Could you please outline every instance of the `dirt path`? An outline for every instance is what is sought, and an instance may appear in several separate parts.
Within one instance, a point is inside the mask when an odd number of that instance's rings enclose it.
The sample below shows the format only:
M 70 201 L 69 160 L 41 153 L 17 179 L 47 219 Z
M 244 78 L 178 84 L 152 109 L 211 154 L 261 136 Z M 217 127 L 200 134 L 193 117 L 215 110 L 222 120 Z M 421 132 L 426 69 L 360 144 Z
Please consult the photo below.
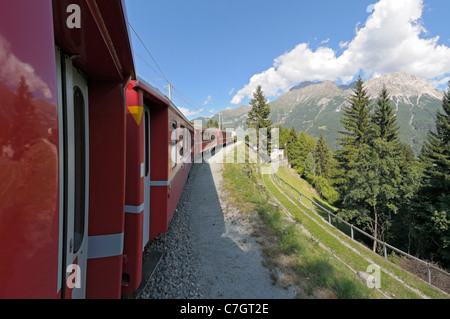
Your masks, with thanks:
M 191 224 L 192 247 L 198 257 L 199 285 L 206 298 L 255 299 L 286 299 L 295 297 L 295 291 L 285 289 L 273 284 L 269 270 L 263 266 L 262 250 L 257 238 L 252 236 L 253 229 L 251 221 L 234 209 L 228 207 L 225 196 L 221 195 L 222 175 L 222 164 L 204 162 L 198 168 L 192 179 L 192 190 L 189 200 L 192 209 Z M 219 151 L 215 156 L 222 156 Z

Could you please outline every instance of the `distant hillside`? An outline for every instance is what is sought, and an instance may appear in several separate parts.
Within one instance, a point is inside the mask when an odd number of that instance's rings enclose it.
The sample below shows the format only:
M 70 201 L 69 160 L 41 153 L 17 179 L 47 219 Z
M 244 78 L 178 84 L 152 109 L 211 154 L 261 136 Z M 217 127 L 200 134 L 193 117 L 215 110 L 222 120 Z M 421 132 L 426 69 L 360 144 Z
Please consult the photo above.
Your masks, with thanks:
M 304 131 L 308 134 L 316 137 L 323 134 L 332 150 L 337 148 L 336 140 L 339 136 L 338 132 L 341 128 L 340 119 L 342 110 L 347 104 L 347 98 L 351 95 L 353 85 L 345 86 L 327 81 L 328 82 L 310 83 L 290 91 L 271 103 L 272 113 L 271 112 L 272 121 L 289 128 L 293 126 L 299 131 Z M 409 75 L 403 72 L 398 72 L 369 80 L 364 84 L 367 91 L 374 102 L 383 85 L 386 85 L 391 97 L 391 102 L 395 105 L 397 118 L 401 127 L 400 132 L 401 139 L 412 146 L 416 154 L 419 152 L 429 130 L 434 128 L 436 111 L 441 105 L 444 92 L 435 90 L 429 82 L 419 77 Z
M 247 125 L 245 124 L 247 117 L 247 115 L 250 110 L 250 106 L 243 105 L 234 109 L 228 108 L 223 110 L 218 113 L 210 118 L 201 117 L 194 119 L 194 121 L 198 120 L 202 120 L 203 124 L 206 125 L 206 122 L 211 119 L 214 121 L 221 121 L 224 126 L 228 128 L 232 128 L 236 129 L 240 127 L 244 128 Z
M 342 129 L 340 121 L 342 109 L 348 104 L 347 99 L 352 93 L 353 83 L 349 85 L 342 85 L 329 81 L 322 82 L 304 82 L 294 87 L 289 91 L 270 103 L 272 122 L 288 128 L 294 127 L 298 132 L 303 131 L 310 135 L 317 137 L 322 133 L 331 149 L 336 150 L 337 146 L 338 131 Z M 437 109 L 441 107 L 444 92 L 434 89 L 430 83 L 422 78 L 402 72 L 398 72 L 369 80 L 365 84 L 365 88 L 374 102 L 383 85 L 386 85 L 391 97 L 391 101 L 395 106 L 398 121 L 401 127 L 400 132 L 401 139 L 412 146 L 415 153 L 418 154 L 429 130 L 435 130 L 435 118 Z M 238 128 L 240 124 L 245 127 L 246 112 L 251 108 L 247 106 L 242 106 L 232 110 L 224 110 L 220 112 L 224 123 L 228 122 L 232 124 L 226 126 Z M 214 115 L 213 119 L 219 119 L 218 115 Z

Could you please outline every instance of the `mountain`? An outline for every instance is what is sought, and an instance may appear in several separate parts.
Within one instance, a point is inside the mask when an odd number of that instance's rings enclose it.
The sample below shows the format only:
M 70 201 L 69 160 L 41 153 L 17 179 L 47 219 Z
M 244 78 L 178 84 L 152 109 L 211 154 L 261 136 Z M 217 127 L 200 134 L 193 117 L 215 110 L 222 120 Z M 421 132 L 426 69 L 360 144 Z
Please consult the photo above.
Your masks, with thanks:
M 299 131 L 304 131 L 308 134 L 316 137 L 323 134 L 327 142 L 332 149 L 337 149 L 337 138 L 341 135 L 337 132 L 342 129 L 340 121 L 342 109 L 348 104 L 347 99 L 352 93 L 353 84 L 347 86 L 328 81 L 315 83 L 308 83 L 286 93 L 271 103 L 272 112 L 271 113 L 272 121 L 289 128 L 293 126 Z M 415 153 L 419 153 L 428 131 L 434 129 L 436 111 L 441 106 L 444 92 L 434 89 L 431 83 L 422 78 L 401 72 L 397 72 L 365 81 L 365 87 L 373 104 L 384 84 L 387 88 L 396 111 L 397 119 L 400 125 L 400 136 L 403 141 L 411 145 Z
M 341 136 L 338 131 L 342 129 L 340 121 L 342 114 L 342 109 L 348 104 L 347 100 L 352 93 L 353 83 L 349 85 L 342 85 L 329 81 L 322 82 L 304 82 L 294 87 L 289 91 L 270 103 L 272 123 L 288 128 L 294 127 L 298 132 L 304 131 L 309 135 L 317 137 L 322 133 L 332 150 L 338 149 L 337 138 Z M 435 118 L 437 109 L 441 107 L 444 92 L 434 89 L 430 82 L 422 78 L 410 75 L 404 72 L 398 72 L 365 81 L 365 87 L 373 103 L 377 97 L 383 85 L 387 87 L 391 100 L 396 109 L 397 119 L 400 125 L 400 136 L 401 140 L 411 145 L 415 153 L 418 154 L 429 130 L 435 130 Z M 227 121 L 245 124 L 245 114 L 240 113 L 246 109 L 241 105 L 239 115 L 233 119 L 231 115 L 227 117 Z
M 206 122 L 211 119 L 222 123 L 224 127 L 236 129 L 240 127 L 246 127 L 246 123 L 247 115 L 251 108 L 250 106 L 244 105 L 239 106 L 241 107 L 233 108 L 227 108 L 221 111 L 210 118 L 199 117 L 192 121 L 197 121 L 201 120 L 204 126 Z

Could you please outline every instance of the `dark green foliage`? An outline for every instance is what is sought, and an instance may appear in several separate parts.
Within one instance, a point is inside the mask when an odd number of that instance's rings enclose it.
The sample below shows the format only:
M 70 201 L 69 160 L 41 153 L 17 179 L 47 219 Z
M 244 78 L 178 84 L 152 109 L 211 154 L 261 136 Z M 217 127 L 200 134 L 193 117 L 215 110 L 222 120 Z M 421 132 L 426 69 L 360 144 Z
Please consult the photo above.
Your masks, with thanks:
M 317 143 L 313 137 L 309 136 L 303 131 L 298 136 L 293 126 L 287 133 L 285 131 L 286 139 L 286 148 L 290 165 L 309 182 L 321 195 L 325 199 L 330 203 L 334 203 L 338 199 L 339 195 L 328 179 L 328 175 L 332 176 L 336 165 L 331 152 L 328 147 L 322 135 Z
M 314 138 L 308 135 L 304 132 L 299 133 L 298 135 L 294 127 L 292 127 L 289 132 L 286 138 L 286 145 L 287 155 L 292 168 L 296 169 L 299 174 L 302 174 L 304 169 L 306 159 L 309 153 L 313 152 L 316 142 Z
M 23 129 L 18 129 L 11 137 L 11 144 L 21 146 L 14 150 L 13 160 L 16 160 L 21 158 L 26 149 L 25 145 L 33 144 L 40 136 L 38 128 L 36 124 L 36 107 L 34 101 L 34 97 L 27 82 L 25 77 L 21 75 L 20 80 L 14 100 L 14 107 L 17 111 L 14 115 L 14 123 L 21 123 Z
M 279 129 L 279 148 L 281 149 L 285 149 L 287 148 L 287 144 L 290 138 L 289 137 L 290 130 L 287 128 L 285 128 L 278 124 L 274 127 Z
M 450 264 L 450 153 L 450 81 L 449 87 L 443 99 L 442 110 L 437 110 L 436 123 L 436 132 L 429 131 L 427 139 L 419 156 L 425 172 L 423 183 L 418 195 L 418 202 L 415 212 L 415 228 L 417 232 L 416 242 L 418 246 L 418 250 L 423 254 L 429 255 L 437 252 L 438 258 L 449 266 Z
M 399 130 L 399 126 L 395 115 L 394 108 L 390 102 L 389 94 L 386 88 L 387 87 L 383 87 L 377 99 L 376 104 L 372 118 L 371 122 L 372 122 L 373 138 L 380 138 L 385 141 L 389 142 L 394 141 L 398 141 Z
M 320 134 L 319 139 L 316 144 L 314 154 L 315 154 L 316 168 L 316 175 L 323 177 L 327 180 L 330 176 L 331 172 L 333 163 L 331 162 L 333 161 L 332 154 L 322 134 Z
M 373 141 L 373 146 L 366 144 L 361 149 L 355 162 L 354 168 L 348 172 L 348 185 L 346 193 L 343 196 L 343 208 L 341 215 L 361 225 L 372 234 L 375 238 L 383 240 L 391 224 L 392 216 L 398 212 L 400 199 L 400 193 L 399 189 L 402 179 L 402 177 L 398 162 L 400 155 L 396 144 L 377 139 Z M 374 241 L 373 251 L 375 251 L 376 245 Z
M 370 112 L 371 108 L 368 95 L 364 88 L 364 84 L 360 76 L 359 76 L 352 94 L 349 99 L 349 105 L 343 111 L 343 115 L 340 120 L 344 130 L 338 132 L 344 136 L 338 138 L 338 143 L 342 147 L 336 152 L 335 157 L 339 164 L 339 169 L 335 173 L 334 185 L 338 188 L 340 194 L 344 194 L 348 185 L 348 172 L 352 170 L 361 148 L 369 141 L 370 133 Z
M 307 156 L 305 161 L 303 175 L 306 176 L 315 176 L 316 174 L 316 167 L 314 157 L 312 153 L 309 153 Z
M 345 130 L 338 132 L 345 136 L 338 139 L 343 148 L 348 150 L 350 156 L 354 156 L 358 150 L 368 141 L 369 135 L 369 115 L 371 108 L 368 95 L 364 87 L 364 83 L 359 75 L 355 88 L 349 100 L 350 105 L 343 110 L 343 116 L 341 119 L 341 123 L 344 129 Z
M 298 137 L 297 145 L 298 144 L 299 153 L 297 161 L 297 166 L 295 167 L 299 173 L 300 174 L 302 174 L 305 167 L 305 162 L 309 154 L 313 152 L 316 144 L 316 141 L 314 137 L 308 135 L 304 132 L 301 132 Z
M 215 121 L 214 121 L 211 119 L 209 119 L 206 123 L 206 128 L 219 128 L 219 125 L 217 120 Z
M 344 114 L 343 124 L 348 124 L 347 135 L 343 140 L 343 149 L 340 154 L 341 164 L 340 178 L 341 186 L 341 215 L 361 225 L 376 238 L 383 241 L 396 238 L 391 232 L 394 222 L 403 222 L 411 219 L 409 211 L 404 208 L 410 205 L 417 188 L 417 183 L 420 178 L 420 171 L 414 161 L 411 148 L 399 142 L 399 129 L 392 105 L 389 102 L 388 90 L 384 87 L 379 94 L 373 114 L 366 112 L 372 108 L 368 104 L 362 112 L 349 112 L 360 109 L 359 107 L 350 108 L 348 112 Z M 364 102 L 364 92 L 361 93 L 354 92 L 353 105 L 362 105 L 356 97 L 360 96 Z M 355 90 L 362 89 L 362 85 L 357 85 Z M 378 247 L 374 240 L 373 251 Z M 397 224 L 395 229 L 400 229 Z M 353 116 L 359 113 L 359 117 Z
M 256 90 L 253 94 L 253 98 L 250 102 L 251 109 L 248 114 L 248 118 L 246 122 L 248 128 L 252 128 L 256 130 L 257 138 L 258 149 L 261 143 L 264 149 L 267 149 L 270 155 L 270 144 L 271 128 L 272 122 L 269 118 L 270 112 L 270 107 L 267 100 L 264 95 L 261 86 L 259 85 Z M 266 138 L 260 133 L 260 129 L 266 129 L 267 133 Z
M 342 128 L 338 142 L 341 147 L 334 155 L 329 149 L 322 134 L 316 143 L 314 139 L 303 132 L 297 135 L 294 128 L 284 133 L 290 164 L 311 183 L 326 200 L 340 207 L 339 214 L 354 223 L 360 225 L 378 239 L 389 243 L 419 257 L 440 261 L 449 268 L 450 264 L 450 86 L 436 115 L 436 129 L 429 132 L 418 161 L 412 148 L 417 146 L 403 143 L 399 137 L 401 128 L 395 114 L 395 110 L 389 99 L 388 88 L 383 87 L 373 108 L 370 104 L 363 82 L 359 76 L 348 105 L 343 111 L 341 120 Z M 375 243 L 372 249 L 377 250 Z
M 328 203 L 333 204 L 338 200 L 339 196 L 338 192 L 335 189 L 332 185 L 330 185 L 329 181 L 323 177 L 319 176 L 308 176 L 308 178 L 307 179 L 320 194 Z
M 298 143 L 298 138 L 297 133 L 294 127 L 293 127 L 289 130 L 288 134 L 286 144 L 287 155 L 289 160 L 289 163 L 293 166 L 291 167 L 296 167 L 300 164 L 298 163 L 300 151 Z

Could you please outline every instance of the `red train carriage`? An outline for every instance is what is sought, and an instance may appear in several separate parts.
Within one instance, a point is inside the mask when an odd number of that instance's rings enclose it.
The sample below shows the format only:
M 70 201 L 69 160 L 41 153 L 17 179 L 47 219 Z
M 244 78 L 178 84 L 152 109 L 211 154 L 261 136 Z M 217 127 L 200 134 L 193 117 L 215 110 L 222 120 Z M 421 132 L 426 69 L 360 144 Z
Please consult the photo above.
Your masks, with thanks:
M 0 275 L 0 298 L 119 298 L 132 293 L 141 282 L 143 250 L 148 241 L 166 231 L 173 216 L 193 161 L 194 128 L 178 109 L 159 91 L 142 81 L 134 81 L 134 68 L 123 0 L 21 0 L 2 3 L 0 13 Z M 230 141 L 230 137 L 217 130 L 210 129 L 199 134 L 200 154 Z
M 216 128 L 203 128 L 201 124 L 195 126 L 194 141 L 194 154 L 195 162 L 201 162 L 203 155 L 213 153 L 217 150 L 225 146 L 233 141 L 233 132 L 228 130 L 224 130 Z
M 143 250 L 148 242 L 167 230 L 176 208 L 192 164 L 193 136 L 193 127 L 181 112 L 157 89 L 141 80 L 130 82 L 127 92 L 127 154 L 125 220 L 124 267 L 123 295 L 129 295 L 138 287 L 141 281 Z
M 0 10 L 0 257 L 0 298 L 119 298 L 121 293 L 123 239 L 124 235 L 125 144 L 126 134 L 125 89 L 134 72 L 134 68 L 123 1 L 115 0 L 39 0 L 3 1 Z

